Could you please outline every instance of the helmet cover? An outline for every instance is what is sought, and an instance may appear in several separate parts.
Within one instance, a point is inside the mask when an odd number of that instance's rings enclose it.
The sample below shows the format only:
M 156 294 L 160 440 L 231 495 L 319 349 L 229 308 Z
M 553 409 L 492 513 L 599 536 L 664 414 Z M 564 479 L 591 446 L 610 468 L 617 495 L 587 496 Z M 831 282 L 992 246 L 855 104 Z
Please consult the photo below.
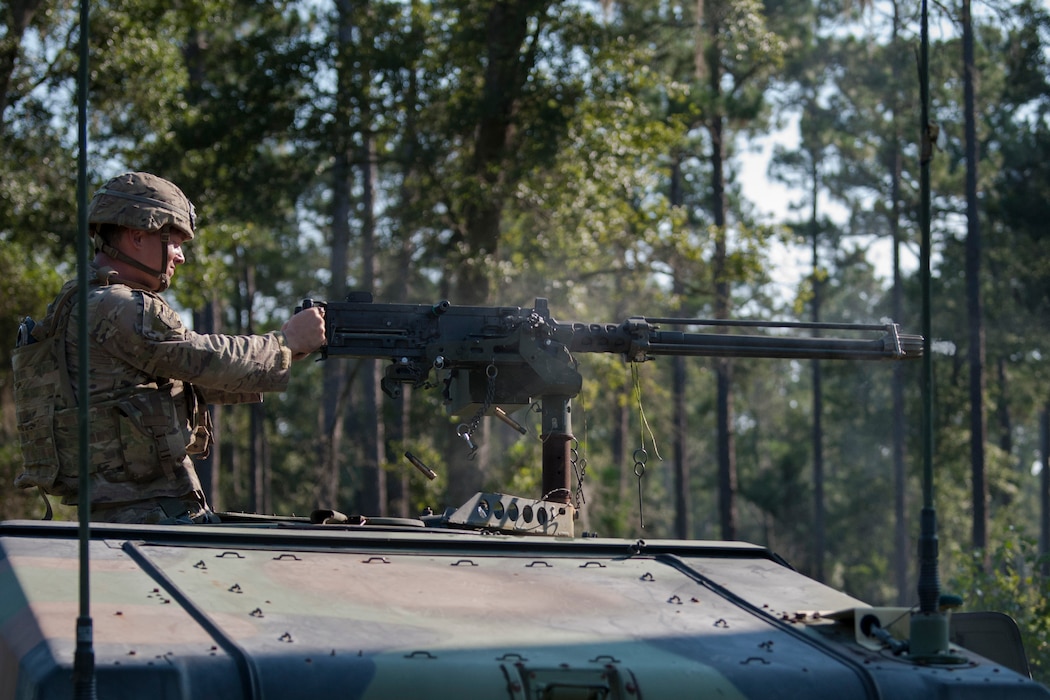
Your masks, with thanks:
M 169 225 L 182 232 L 188 241 L 193 238 L 196 224 L 196 214 L 194 206 L 176 185 L 160 177 L 145 172 L 131 172 L 112 178 L 95 193 L 88 210 L 88 223 L 94 233 L 98 224 L 112 224 L 137 230 L 158 231 Z

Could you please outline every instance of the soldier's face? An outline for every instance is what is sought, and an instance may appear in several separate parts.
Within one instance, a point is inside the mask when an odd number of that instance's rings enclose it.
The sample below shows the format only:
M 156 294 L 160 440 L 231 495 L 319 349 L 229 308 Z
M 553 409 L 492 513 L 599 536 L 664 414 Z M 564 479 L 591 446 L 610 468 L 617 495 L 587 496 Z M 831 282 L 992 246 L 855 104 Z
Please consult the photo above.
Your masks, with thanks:
M 165 256 L 165 245 L 161 236 L 154 232 L 130 231 L 132 250 L 131 255 L 135 257 L 146 266 L 156 270 L 165 272 L 171 281 L 178 265 L 183 264 L 186 259 L 182 249 L 187 237 L 179 231 L 171 231 L 167 246 L 167 255 Z M 160 286 L 157 278 L 138 271 L 139 282 L 148 287 L 155 290 Z
M 174 276 L 177 266 L 183 264 L 186 260 L 182 247 L 185 242 L 187 237 L 182 233 L 177 231 L 173 231 L 170 236 L 168 244 L 167 259 L 167 263 L 168 267 L 166 271 L 170 280 Z M 157 236 L 159 244 L 160 236 Z

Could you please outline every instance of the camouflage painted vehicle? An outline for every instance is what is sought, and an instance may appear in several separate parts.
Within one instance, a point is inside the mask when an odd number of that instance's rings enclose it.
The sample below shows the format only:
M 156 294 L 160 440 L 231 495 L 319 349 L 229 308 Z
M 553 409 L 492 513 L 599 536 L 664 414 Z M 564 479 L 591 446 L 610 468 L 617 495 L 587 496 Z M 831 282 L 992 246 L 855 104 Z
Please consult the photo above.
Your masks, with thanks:
M 916 353 L 916 339 L 886 325 L 872 341 L 660 332 L 655 319 L 633 319 L 618 325 L 558 324 L 539 301 L 533 309 L 371 304 L 365 299 L 327 306 L 329 355 L 390 358 L 384 389 L 395 395 L 401 383 L 422 384 L 434 370 L 445 377 L 446 402 L 464 416 L 542 400 L 544 429 L 543 494 L 539 499 L 483 492 L 458 508 L 416 519 L 353 517 L 322 510 L 306 518 L 222 514 L 223 524 L 196 526 L 95 525 L 81 544 L 77 524 L 28 521 L 0 523 L 0 700 L 72 698 L 81 547 L 88 553 L 95 679 L 99 698 L 398 698 L 421 697 L 534 699 L 775 698 L 1050 698 L 1050 691 L 1029 678 L 1016 627 L 1002 615 L 952 614 L 952 645 L 934 658 L 909 652 L 909 609 L 875 608 L 803 576 L 767 548 L 739 542 L 604 539 L 577 532 L 570 497 L 568 401 L 579 389 L 572 352 L 616 352 L 635 362 L 656 354 L 902 358 Z M 460 436 L 473 442 L 469 423 Z

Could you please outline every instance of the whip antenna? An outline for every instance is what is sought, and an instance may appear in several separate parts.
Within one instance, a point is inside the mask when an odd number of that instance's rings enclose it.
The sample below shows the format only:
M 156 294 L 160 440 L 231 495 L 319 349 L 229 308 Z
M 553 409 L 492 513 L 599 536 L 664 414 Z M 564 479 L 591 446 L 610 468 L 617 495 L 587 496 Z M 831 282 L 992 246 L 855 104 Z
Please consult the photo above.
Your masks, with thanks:
M 80 0 L 78 89 L 77 93 L 78 113 L 77 239 L 78 327 L 78 399 L 79 488 L 78 501 L 79 541 L 79 613 L 76 623 L 76 645 L 73 670 L 74 698 L 93 700 L 96 696 L 96 682 L 93 643 L 93 626 L 90 610 L 89 550 L 90 540 L 89 422 L 88 395 L 89 353 L 87 331 L 88 244 L 87 199 L 87 108 L 89 44 L 89 0 Z
M 937 522 L 934 500 L 933 453 L 933 385 L 931 339 L 931 198 L 930 169 L 935 139 L 934 128 L 929 115 L 929 37 L 927 0 L 923 0 L 921 6 L 921 33 L 919 65 L 921 114 L 920 119 L 920 243 L 921 330 L 923 342 L 921 388 L 922 392 L 922 416 L 923 506 L 921 512 L 919 543 L 919 576 L 918 581 L 919 611 L 911 616 L 909 653 L 911 657 L 934 663 L 955 661 L 949 653 L 949 625 L 947 617 L 940 609 L 941 592 L 939 575 Z

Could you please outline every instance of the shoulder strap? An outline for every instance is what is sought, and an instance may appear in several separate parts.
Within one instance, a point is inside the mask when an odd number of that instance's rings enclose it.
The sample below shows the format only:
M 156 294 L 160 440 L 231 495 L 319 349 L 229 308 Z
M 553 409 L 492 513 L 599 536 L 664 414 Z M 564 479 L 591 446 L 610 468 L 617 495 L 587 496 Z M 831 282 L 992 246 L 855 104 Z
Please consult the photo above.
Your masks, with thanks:
M 44 340 L 55 335 L 55 350 L 60 377 L 59 385 L 61 393 L 67 407 L 75 407 L 77 403 L 72 390 L 72 381 L 70 377 L 66 360 L 66 345 L 65 338 L 72 309 L 73 294 L 79 289 L 76 285 L 71 285 L 57 300 L 53 308 L 51 323 L 46 325 L 46 330 L 39 340 Z

